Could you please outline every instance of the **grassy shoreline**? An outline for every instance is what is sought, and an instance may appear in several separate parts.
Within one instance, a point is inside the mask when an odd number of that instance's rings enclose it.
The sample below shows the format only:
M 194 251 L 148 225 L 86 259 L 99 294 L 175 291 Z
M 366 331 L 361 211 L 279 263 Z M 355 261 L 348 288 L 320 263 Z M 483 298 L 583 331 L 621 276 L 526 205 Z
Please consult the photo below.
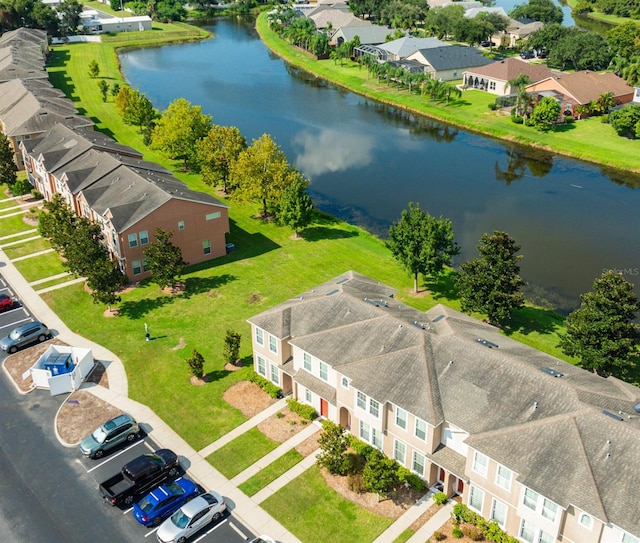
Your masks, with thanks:
M 382 85 L 367 77 L 366 69 L 349 60 L 340 66 L 329 60 L 317 60 L 305 52 L 292 46 L 277 36 L 268 26 L 267 15 L 263 11 L 257 19 L 256 28 L 263 42 L 273 52 L 288 62 L 312 74 L 363 96 L 393 107 L 398 107 L 475 133 L 573 158 L 617 170 L 617 174 L 640 173 L 640 140 L 629 140 L 619 137 L 609 125 L 602 123 L 601 118 L 595 117 L 559 126 L 555 131 L 547 133 L 513 123 L 510 117 L 490 110 L 489 106 L 494 102 L 495 96 L 476 90 L 464 91 L 462 98 L 446 106 L 428 102 L 422 97 Z M 640 184 L 640 179 L 635 179 L 636 184 Z

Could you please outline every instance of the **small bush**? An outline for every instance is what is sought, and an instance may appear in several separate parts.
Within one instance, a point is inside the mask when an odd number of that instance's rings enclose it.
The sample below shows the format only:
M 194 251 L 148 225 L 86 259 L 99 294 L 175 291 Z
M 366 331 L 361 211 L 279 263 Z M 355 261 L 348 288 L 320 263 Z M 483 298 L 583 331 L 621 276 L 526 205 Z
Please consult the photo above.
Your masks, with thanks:
M 350 445 L 352 449 L 362 456 L 367 460 L 373 453 L 378 451 L 375 448 L 360 440 L 354 436 L 350 434 Z
M 439 492 L 433 495 L 433 502 L 437 505 L 444 505 L 447 501 L 448 500 L 447 495 L 443 492 Z
M 276 413 L 276 418 L 280 419 L 285 417 L 285 414 L 282 412 L 280 411 Z
M 198 379 L 202 379 L 203 375 L 204 359 L 202 355 L 195 348 L 192 352 L 192 355 L 187 361 L 189 367 L 192 375 L 198 378 Z
M 441 532 L 437 531 L 435 531 L 432 535 L 432 539 L 434 539 L 436 541 L 441 541 L 445 539 L 446 537 L 446 535 Z
M 457 526 L 454 526 L 452 530 L 452 536 L 457 539 L 461 539 L 464 535 L 463 531 Z
M 343 458 L 343 473 L 350 474 L 362 473 L 366 462 L 364 458 L 360 454 L 352 452 L 346 452 Z
M 30 193 L 33 187 L 27 179 L 19 179 L 11 185 L 10 190 L 13 196 L 21 196 Z
M 364 482 L 363 477 L 361 473 L 352 473 L 347 475 L 347 481 L 349 489 L 357 493 L 364 493 L 366 490 L 366 486 Z
M 484 536 L 482 530 L 475 526 L 466 526 L 462 528 L 462 533 L 473 541 L 480 541 L 484 540 Z
M 259 386 L 273 398 L 282 398 L 282 390 L 278 387 L 258 374 L 253 372 L 249 378 L 249 380 Z
M 425 481 L 415 474 L 406 468 L 400 466 L 398 470 L 398 478 L 400 483 L 408 485 L 414 490 L 418 492 L 423 492 L 427 487 Z
M 37 190 L 36 189 L 32 189 L 31 192 L 33 198 L 37 200 L 39 200 L 43 199 L 43 195 Z
M 524 124 L 524 120 L 523 117 L 516 115 L 512 115 L 511 118 L 512 122 L 516 124 Z
M 318 415 L 315 409 L 311 406 L 307 404 L 304 404 L 292 398 L 287 399 L 287 404 L 290 410 L 298 415 L 304 419 L 312 421 L 316 419 Z

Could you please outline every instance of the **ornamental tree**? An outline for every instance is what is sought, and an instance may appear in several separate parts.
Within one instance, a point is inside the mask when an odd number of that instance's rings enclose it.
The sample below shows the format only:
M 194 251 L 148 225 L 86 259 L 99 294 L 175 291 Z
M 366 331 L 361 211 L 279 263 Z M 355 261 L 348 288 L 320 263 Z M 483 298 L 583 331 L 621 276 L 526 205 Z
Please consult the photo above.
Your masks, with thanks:
M 399 221 L 392 224 L 389 230 L 389 238 L 386 244 L 391 251 L 394 257 L 414 278 L 414 292 L 418 293 L 418 275 L 431 276 L 436 276 L 441 273 L 445 266 L 450 266 L 452 257 L 460 253 L 460 249 L 454 240 L 454 235 L 451 221 L 442 217 L 436 219 L 421 209 L 419 204 L 409 203 L 409 210 L 403 210 Z
M 522 248 L 505 232 L 495 231 L 492 235 L 484 233 L 478 246 L 479 257 L 467 262 L 463 263 L 456 281 L 463 311 L 470 312 L 475 311 L 487 314 L 489 322 L 497 324 L 509 320 L 513 310 L 522 307 L 524 303 L 523 295 L 520 289 L 527 284 L 519 275 L 520 269 L 519 262 L 523 256 L 515 254 Z
M 224 192 L 228 193 L 231 167 L 238 158 L 239 154 L 247 148 L 246 140 L 237 127 L 214 125 L 203 139 L 197 142 L 196 149 L 197 163 L 205 183 L 212 186 L 222 185 Z
M 172 244 L 170 240 L 173 234 L 171 230 L 167 231 L 157 227 L 155 234 L 155 241 L 148 246 L 143 252 L 147 260 L 147 266 L 151 274 L 152 280 L 161 288 L 169 287 L 173 288 L 177 285 L 187 263 L 183 260 L 181 249 Z
M 640 304 L 633 291 L 633 285 L 625 280 L 621 274 L 609 269 L 594 281 L 592 292 L 581 295 L 582 305 L 566 319 L 566 333 L 560 337 L 560 346 L 565 353 L 579 358 L 581 367 L 604 376 L 612 375 L 624 376 L 637 353 L 637 349 L 640 336 L 639 327 L 635 322 L 637 312 L 640 308 Z
M 322 424 L 323 428 L 323 432 L 318 439 L 318 444 L 321 450 L 320 454 L 317 457 L 317 462 L 321 467 L 325 467 L 330 473 L 341 475 L 345 474 L 345 454 L 349 444 L 349 438 L 345 429 L 329 420 L 325 420 Z
M 18 169 L 14 160 L 14 156 L 7 136 L 0 129 L 0 184 L 4 184 L 11 186 L 16 182 Z
M 278 222 L 293 229 L 297 239 L 298 237 L 298 231 L 309 225 L 312 220 L 314 207 L 311 199 L 307 192 L 308 182 L 300 173 L 286 189 L 285 187 L 280 203 L 277 215 Z

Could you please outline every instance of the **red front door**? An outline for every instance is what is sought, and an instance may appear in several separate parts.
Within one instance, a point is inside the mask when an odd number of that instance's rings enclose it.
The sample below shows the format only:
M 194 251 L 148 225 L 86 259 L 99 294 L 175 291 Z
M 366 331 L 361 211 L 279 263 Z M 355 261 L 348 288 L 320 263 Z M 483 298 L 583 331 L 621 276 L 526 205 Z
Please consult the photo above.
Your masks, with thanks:
M 462 495 L 464 490 L 464 483 L 462 479 L 458 479 L 457 486 L 457 493 L 461 495 Z
M 328 417 L 328 403 L 325 399 L 320 399 L 320 412 L 321 416 L 326 417 Z

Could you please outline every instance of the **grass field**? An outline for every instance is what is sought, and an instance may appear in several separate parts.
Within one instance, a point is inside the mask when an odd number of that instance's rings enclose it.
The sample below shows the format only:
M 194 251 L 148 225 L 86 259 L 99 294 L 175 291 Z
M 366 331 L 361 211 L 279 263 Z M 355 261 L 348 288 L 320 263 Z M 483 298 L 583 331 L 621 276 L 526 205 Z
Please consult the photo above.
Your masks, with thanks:
M 237 487 L 248 496 L 252 496 L 300 462 L 304 458 L 295 449 L 291 449 L 286 453 Z
M 279 446 L 279 443 L 268 438 L 257 428 L 252 428 L 210 455 L 205 459 L 226 477 L 230 479 L 237 475 L 253 464 L 258 460 Z
M 27 281 L 31 282 L 68 271 L 63 265 L 61 260 L 56 252 L 49 252 L 35 257 L 15 262 L 16 267 Z

